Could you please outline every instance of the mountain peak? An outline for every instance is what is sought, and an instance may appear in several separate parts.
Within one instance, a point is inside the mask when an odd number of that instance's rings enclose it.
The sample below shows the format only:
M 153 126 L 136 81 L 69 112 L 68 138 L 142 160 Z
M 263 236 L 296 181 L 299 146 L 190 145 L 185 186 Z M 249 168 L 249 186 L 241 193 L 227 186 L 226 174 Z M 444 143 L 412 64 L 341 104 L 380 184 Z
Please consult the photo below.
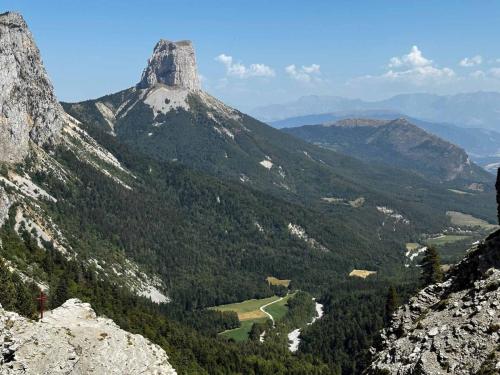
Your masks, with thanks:
M 196 91 L 201 89 L 197 69 L 195 52 L 191 41 L 184 40 L 176 42 L 161 39 L 156 45 L 147 66 L 142 75 L 140 83 L 137 85 L 141 88 L 147 88 L 159 83 L 176 87 L 185 88 Z
M 0 66 L 2 67 L 0 77 L 0 161 L 16 163 L 22 161 L 29 151 L 30 144 L 34 143 L 40 146 L 55 142 L 62 128 L 64 111 L 57 100 L 51 84 L 41 61 L 40 54 L 26 23 L 20 14 L 11 12 L 0 13 Z

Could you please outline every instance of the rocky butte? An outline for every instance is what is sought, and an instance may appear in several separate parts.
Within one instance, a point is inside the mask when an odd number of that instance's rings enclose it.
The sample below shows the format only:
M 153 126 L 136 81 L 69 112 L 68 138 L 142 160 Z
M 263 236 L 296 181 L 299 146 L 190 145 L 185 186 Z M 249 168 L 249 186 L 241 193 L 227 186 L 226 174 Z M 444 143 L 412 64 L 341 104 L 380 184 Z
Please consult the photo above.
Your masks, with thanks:
M 182 41 L 174 42 L 162 39 L 156 45 L 152 55 L 138 85 L 139 88 L 146 88 L 151 87 L 158 83 L 162 83 L 168 86 L 176 86 L 182 88 L 186 88 L 190 90 L 197 91 L 201 89 L 197 69 L 195 52 L 191 41 Z

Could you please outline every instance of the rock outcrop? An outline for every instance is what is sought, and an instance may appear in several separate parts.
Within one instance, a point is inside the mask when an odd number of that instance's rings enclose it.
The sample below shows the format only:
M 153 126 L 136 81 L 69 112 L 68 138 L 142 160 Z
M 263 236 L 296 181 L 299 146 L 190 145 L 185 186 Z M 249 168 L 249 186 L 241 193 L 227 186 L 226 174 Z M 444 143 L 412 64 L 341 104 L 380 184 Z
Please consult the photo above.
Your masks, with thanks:
M 14 313 L 5 311 L 0 306 L 0 373 L 8 375 L 15 374 L 138 374 L 173 375 L 177 373 L 169 363 L 165 351 L 140 335 L 132 334 L 121 329 L 110 319 L 97 317 L 91 306 L 76 299 L 71 299 L 58 308 L 50 312 L 39 322 L 31 321 Z
M 500 370 L 500 358 L 497 354 L 500 342 L 500 232 L 495 232 L 475 249 L 472 249 L 465 259 L 452 270 L 448 279 L 443 283 L 428 286 L 397 311 L 389 328 L 382 333 L 382 346 L 375 356 L 367 374 L 433 374 L 474 374 L 485 367 L 497 374 Z
M 174 42 L 161 39 L 156 45 L 153 54 L 149 60 L 148 65 L 142 75 L 140 83 L 138 84 L 139 88 L 146 88 L 154 86 L 155 84 L 162 83 L 168 86 L 172 86 L 196 91 L 200 89 L 200 84 L 197 69 L 195 53 L 191 41 L 182 41 Z
M 63 111 L 54 94 L 53 89 L 40 58 L 40 53 L 22 16 L 16 13 L 7 12 L 0 15 L 0 158 L 0 162 L 16 163 L 22 161 L 29 151 L 30 143 L 34 143 L 40 146 L 55 143 L 63 125 Z

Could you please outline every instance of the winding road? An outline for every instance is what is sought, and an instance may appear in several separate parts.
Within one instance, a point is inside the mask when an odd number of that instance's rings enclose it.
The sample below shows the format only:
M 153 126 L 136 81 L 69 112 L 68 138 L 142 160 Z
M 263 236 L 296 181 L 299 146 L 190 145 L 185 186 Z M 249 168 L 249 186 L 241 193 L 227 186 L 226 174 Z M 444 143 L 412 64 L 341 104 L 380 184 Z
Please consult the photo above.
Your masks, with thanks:
M 273 324 L 273 328 L 275 326 L 275 322 L 273 317 L 271 314 L 264 310 L 267 307 L 282 300 L 283 300 L 284 297 L 280 297 L 280 298 L 276 300 L 266 304 L 260 307 L 260 310 L 268 316 L 271 320 Z

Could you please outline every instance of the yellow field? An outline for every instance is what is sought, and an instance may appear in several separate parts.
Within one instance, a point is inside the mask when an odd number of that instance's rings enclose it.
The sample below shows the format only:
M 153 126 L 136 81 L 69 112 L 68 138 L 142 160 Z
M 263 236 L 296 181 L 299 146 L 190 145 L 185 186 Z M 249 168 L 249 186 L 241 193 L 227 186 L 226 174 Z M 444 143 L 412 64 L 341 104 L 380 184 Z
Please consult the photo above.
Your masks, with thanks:
M 291 280 L 281 279 L 276 278 L 272 276 L 270 276 L 266 278 L 266 281 L 271 285 L 280 285 L 288 288 L 290 284 Z
M 350 272 L 349 276 L 352 277 L 357 277 L 365 279 L 366 278 L 377 273 L 376 271 L 362 270 L 354 269 Z
M 260 310 L 253 310 L 255 311 L 245 312 L 237 312 L 238 318 L 241 321 L 258 319 L 262 318 L 266 318 L 267 316 L 265 313 Z

